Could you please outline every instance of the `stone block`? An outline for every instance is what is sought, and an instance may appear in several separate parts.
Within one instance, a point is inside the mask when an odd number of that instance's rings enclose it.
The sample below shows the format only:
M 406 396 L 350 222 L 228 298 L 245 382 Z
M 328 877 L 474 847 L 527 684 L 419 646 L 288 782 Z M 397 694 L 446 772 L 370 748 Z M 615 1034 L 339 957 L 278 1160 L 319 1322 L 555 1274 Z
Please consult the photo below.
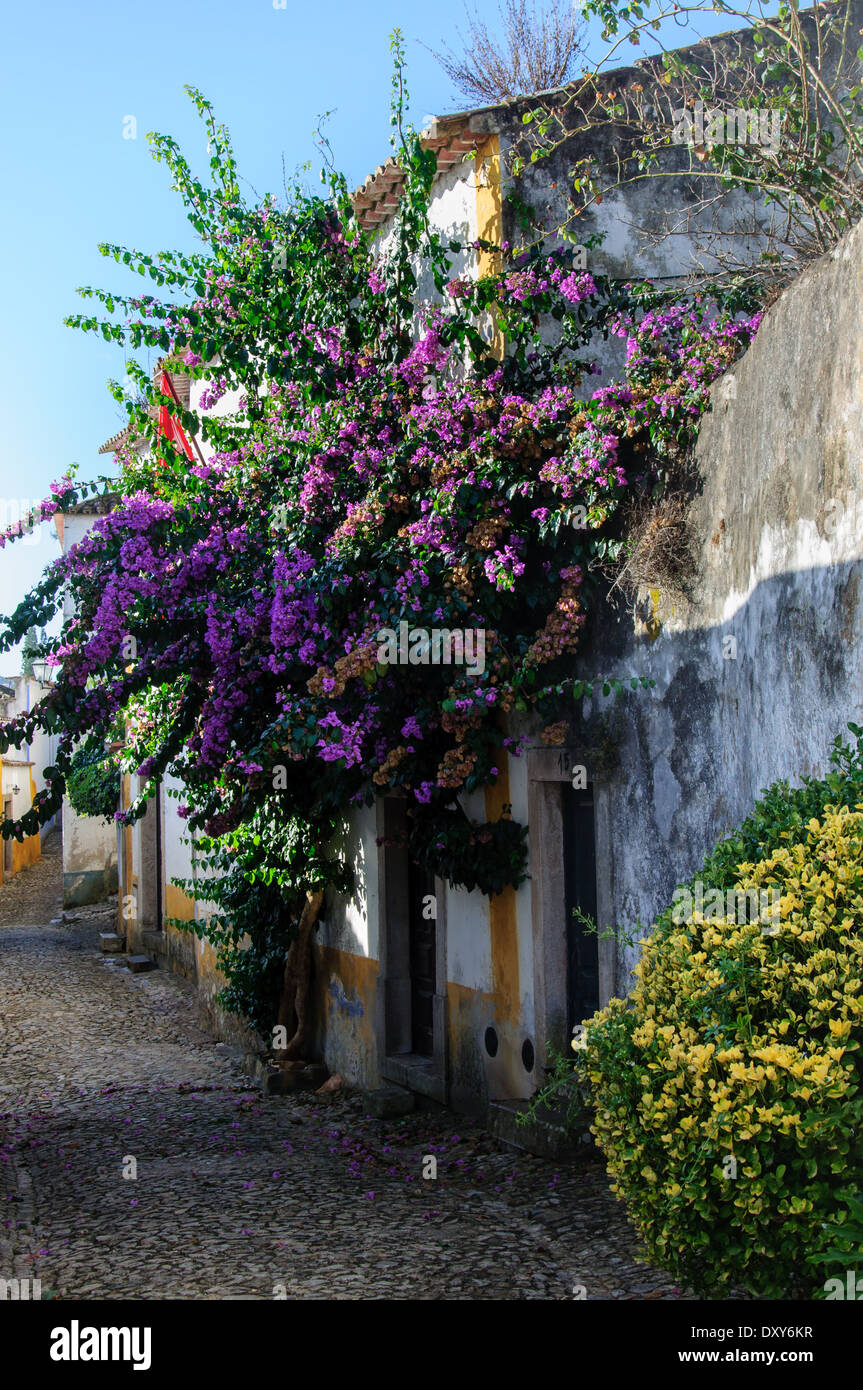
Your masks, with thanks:
M 394 1085 L 388 1085 L 366 1092 L 364 1098 L 364 1106 L 365 1114 L 374 1118 L 385 1119 L 394 1118 L 412 1112 L 415 1106 L 415 1097 L 411 1092 Z
M 323 1064 L 298 1062 L 275 1064 L 270 1061 L 259 1062 L 256 1073 L 265 1094 L 270 1095 L 284 1094 L 301 1090 L 317 1090 L 328 1077 L 328 1070 Z
M 283 1094 L 287 1088 L 283 1085 L 284 1073 L 279 1069 L 262 1067 L 258 1073 L 258 1077 L 265 1095 L 272 1095 Z
M 100 932 L 99 936 L 100 948 L 103 954 L 117 954 L 122 953 L 125 948 L 125 938 L 114 932 Z
M 489 1104 L 486 1122 L 487 1128 L 495 1137 L 507 1146 L 557 1161 L 571 1161 L 581 1156 L 592 1142 L 589 1130 L 590 1117 L 587 1113 L 573 1131 L 564 1126 L 562 1115 L 551 1112 L 546 1107 L 528 1124 L 519 1123 L 518 1116 L 526 1111 L 528 1102 L 522 1101 L 493 1101 Z
M 128 957 L 126 964 L 127 968 L 133 973 L 141 973 L 155 969 L 156 967 L 155 963 L 146 955 L 133 955 Z

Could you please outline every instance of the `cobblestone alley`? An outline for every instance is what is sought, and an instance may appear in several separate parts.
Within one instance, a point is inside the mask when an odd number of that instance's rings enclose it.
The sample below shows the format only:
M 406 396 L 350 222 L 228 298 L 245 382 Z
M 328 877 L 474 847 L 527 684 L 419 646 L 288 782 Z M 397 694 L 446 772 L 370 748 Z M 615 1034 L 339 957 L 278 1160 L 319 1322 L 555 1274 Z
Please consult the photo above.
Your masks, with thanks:
M 0 890 L 0 1277 L 39 1277 L 44 1298 L 168 1299 L 573 1299 L 582 1285 L 588 1299 L 675 1299 L 669 1280 L 635 1262 L 636 1243 L 595 1159 L 569 1167 L 508 1150 L 449 1112 L 415 1114 L 394 1122 L 367 1119 L 359 1095 L 264 1097 L 240 1068 L 238 1056 L 198 1028 L 190 985 L 162 971 L 134 976 L 98 952 L 99 914 L 62 921 L 59 835 L 48 837 L 44 859 Z M 438 1157 L 437 1181 L 422 1177 L 422 1155 Z M 136 1179 L 122 1176 L 129 1157 L 137 1161 Z

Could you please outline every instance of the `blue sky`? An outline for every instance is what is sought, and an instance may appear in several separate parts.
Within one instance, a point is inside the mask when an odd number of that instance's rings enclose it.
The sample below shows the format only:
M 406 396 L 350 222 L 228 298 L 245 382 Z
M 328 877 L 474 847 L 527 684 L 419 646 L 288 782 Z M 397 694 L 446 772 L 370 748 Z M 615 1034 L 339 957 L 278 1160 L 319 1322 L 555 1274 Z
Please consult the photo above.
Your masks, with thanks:
M 77 460 L 82 478 L 111 470 L 111 455 L 99 457 L 98 446 L 121 426 L 121 416 L 104 383 L 123 374 L 123 350 L 63 326 L 63 316 L 87 307 L 74 290 L 86 283 L 124 291 L 129 274 L 97 253 L 98 242 L 111 241 L 150 251 L 192 243 L 178 197 L 170 192 L 168 172 L 153 160 L 144 134 L 155 130 L 175 136 L 194 167 L 203 168 L 206 155 L 202 127 L 183 87 L 187 83 L 201 87 L 232 132 L 240 169 L 258 194 L 281 189 L 283 159 L 288 175 L 309 159 L 319 168 L 312 134 L 317 114 L 334 111 L 327 127 L 337 162 L 355 185 L 389 154 L 390 33 L 398 24 L 406 39 L 412 119 L 420 126 L 425 115 L 467 106 L 421 42 L 457 47 L 456 26 L 464 27 L 464 0 L 439 0 L 431 7 L 400 0 L 330 0 L 326 6 L 291 0 L 277 10 L 272 0 L 152 0 L 145 7 L 106 0 L 44 0 L 6 7 L 0 101 L 0 171 L 5 203 L 0 225 L 0 281 L 3 322 L 0 358 L 0 498 L 44 497 L 49 484 Z M 44 525 L 39 543 L 0 550 L 0 612 L 9 613 L 60 550 Z M 490 20 L 496 14 L 495 0 L 479 0 L 479 12 Z M 137 139 L 123 139 L 124 119 L 137 121 Z M 0 655 L 0 672 L 16 669 L 16 659 Z M 677 29 L 673 42 L 680 45 L 690 36 Z

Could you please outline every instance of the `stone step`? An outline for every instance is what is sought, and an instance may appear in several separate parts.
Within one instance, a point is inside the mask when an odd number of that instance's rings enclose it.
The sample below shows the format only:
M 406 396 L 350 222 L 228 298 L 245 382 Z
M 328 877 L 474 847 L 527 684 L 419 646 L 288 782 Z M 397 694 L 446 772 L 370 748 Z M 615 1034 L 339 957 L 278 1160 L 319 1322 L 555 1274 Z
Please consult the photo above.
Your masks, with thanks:
M 364 1109 L 367 1116 L 382 1119 L 394 1118 L 413 1111 L 415 1107 L 415 1098 L 412 1092 L 396 1085 L 387 1085 L 366 1092 L 364 1096 Z
M 528 1123 L 519 1122 L 519 1118 L 528 1108 L 528 1101 L 491 1101 L 488 1107 L 486 1126 L 493 1135 L 508 1146 L 551 1159 L 573 1159 L 583 1154 L 593 1141 L 589 1131 L 590 1116 L 586 1112 L 574 1130 L 565 1127 L 561 1115 L 543 1106 L 544 1111 Z
M 133 973 L 141 973 L 152 970 L 157 968 L 155 963 L 147 955 L 130 955 L 125 962 L 126 967 Z

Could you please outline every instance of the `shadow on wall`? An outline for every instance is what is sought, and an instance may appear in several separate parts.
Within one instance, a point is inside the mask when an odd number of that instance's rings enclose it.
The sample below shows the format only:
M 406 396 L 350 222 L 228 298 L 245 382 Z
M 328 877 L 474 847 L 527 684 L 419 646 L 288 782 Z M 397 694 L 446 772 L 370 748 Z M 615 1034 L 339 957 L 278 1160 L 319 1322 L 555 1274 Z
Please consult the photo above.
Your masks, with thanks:
M 63 907 L 75 907 L 96 904 L 118 892 L 118 873 L 116 864 L 111 864 L 104 869 L 63 874 Z
M 597 845 L 602 928 L 618 924 L 629 933 L 640 923 L 647 928 L 672 899 L 675 887 L 693 875 L 706 854 L 749 814 L 762 791 L 780 778 L 798 785 L 804 776 L 823 776 L 828 770 L 832 741 L 863 715 L 863 560 L 786 572 L 760 582 L 726 622 L 679 631 L 663 622 L 661 598 L 655 626 L 615 633 L 613 615 L 605 625 L 598 614 L 584 657 L 590 667 L 625 679 L 629 675 L 653 677 L 655 690 L 632 693 L 615 717 L 618 760 L 614 773 L 594 779 L 605 810 L 605 840 Z M 585 702 L 586 728 L 613 713 L 615 696 Z M 632 947 L 619 955 L 616 992 L 625 993 L 638 948 Z

